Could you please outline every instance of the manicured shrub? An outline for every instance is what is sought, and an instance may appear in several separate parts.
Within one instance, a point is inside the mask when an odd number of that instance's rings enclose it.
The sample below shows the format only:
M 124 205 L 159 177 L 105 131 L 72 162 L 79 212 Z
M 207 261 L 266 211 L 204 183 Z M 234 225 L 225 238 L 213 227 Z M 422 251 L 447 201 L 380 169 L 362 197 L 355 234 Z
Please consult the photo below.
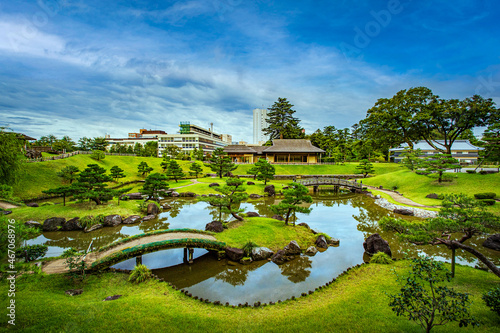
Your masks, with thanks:
M 47 206 L 56 205 L 52 202 L 44 202 L 40 204 L 38 205 L 40 206 Z
M 496 201 L 493 199 L 482 199 L 484 200 L 479 200 L 482 202 L 489 206 L 490 206 L 494 205 Z
M 20 247 L 21 248 L 16 249 L 15 254 L 17 258 L 24 258 L 26 262 L 32 261 L 37 259 L 45 255 L 48 249 L 48 245 L 44 245 L 36 244 L 37 245 L 32 245 Z
M 94 217 L 95 216 L 87 216 L 83 217 L 80 219 L 80 223 L 83 228 L 89 228 L 93 226 L 98 224 L 102 224 L 104 222 L 105 216 L 101 214 Z
M 475 198 L 480 200 L 483 199 L 494 199 L 496 197 L 496 193 L 490 192 L 485 192 L 483 193 L 478 193 L 474 194 L 474 196 Z
M 370 263 L 383 264 L 389 264 L 393 262 L 392 260 L 386 253 L 382 252 L 376 252 L 371 258 Z
M 80 255 L 82 254 L 76 249 L 74 248 L 68 248 L 70 249 L 65 250 L 61 256 L 64 258 L 73 257 L 71 256 Z
M 500 287 L 497 286 L 489 291 L 487 293 L 483 294 L 482 298 L 490 309 L 495 312 L 500 316 Z
M 140 283 L 152 278 L 152 274 L 151 270 L 149 270 L 147 266 L 141 264 L 136 266 L 135 267 L 129 277 L 128 281 L 133 282 Z

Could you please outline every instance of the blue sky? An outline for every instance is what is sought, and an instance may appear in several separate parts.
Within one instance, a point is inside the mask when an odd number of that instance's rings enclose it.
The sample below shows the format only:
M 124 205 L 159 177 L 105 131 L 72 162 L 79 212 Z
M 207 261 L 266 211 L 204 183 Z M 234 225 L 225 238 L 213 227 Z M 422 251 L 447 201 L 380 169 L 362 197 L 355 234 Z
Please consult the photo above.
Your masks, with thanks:
M 392 96 L 399 90 L 424 85 L 443 98 L 463 98 L 478 94 L 500 103 L 500 3 L 492 0 L 459 1 L 397 0 L 282 1 L 256 0 L 127 1 L 39 0 L 39 1 L 0 1 L 0 124 L 34 137 L 49 134 L 59 136 L 68 135 L 73 138 L 103 136 L 122 137 L 141 128 L 162 129 L 170 133 L 177 132 L 180 120 L 206 127 L 213 121 L 215 131 L 232 135 L 234 140 L 252 141 L 252 110 L 257 107 L 269 107 L 280 97 L 285 97 L 295 106 L 296 114 L 308 134 L 323 126 L 349 127 L 365 117 L 367 111 L 379 98 Z

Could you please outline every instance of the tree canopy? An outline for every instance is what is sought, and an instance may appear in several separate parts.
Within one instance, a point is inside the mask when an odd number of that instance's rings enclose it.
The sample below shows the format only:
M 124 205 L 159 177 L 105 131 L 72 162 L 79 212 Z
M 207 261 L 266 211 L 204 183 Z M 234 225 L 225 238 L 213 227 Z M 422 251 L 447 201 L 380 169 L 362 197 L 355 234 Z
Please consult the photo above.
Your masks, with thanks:
M 169 188 L 169 184 L 166 182 L 167 176 L 163 174 L 157 173 L 153 173 L 148 176 L 145 180 L 144 184 L 141 190 L 140 189 L 141 194 L 149 195 L 145 202 L 151 199 L 158 200 L 160 191 L 162 190 L 166 190 Z
M 88 199 L 99 205 L 113 198 L 113 190 L 109 189 L 106 183 L 112 180 L 110 176 L 106 174 L 106 170 L 98 165 L 96 164 L 89 164 L 78 176 L 77 181 L 70 186 L 74 189 L 74 198 L 82 200 Z
M 209 202 L 208 203 L 212 206 L 220 208 L 222 212 L 230 214 L 236 219 L 243 222 L 243 218 L 237 214 L 245 210 L 239 208 L 240 203 L 248 199 L 248 195 L 245 191 L 242 180 L 235 178 L 228 179 L 225 185 L 219 187 L 215 187 L 215 190 L 221 194 L 220 197 L 216 196 L 212 197 L 201 197 L 200 200 Z
M 279 98 L 269 109 L 267 122 L 270 125 L 262 131 L 266 134 L 270 136 L 270 140 L 277 139 L 296 139 L 303 138 L 304 134 L 301 127 L 299 125 L 300 120 L 292 116 L 296 111 L 292 109 L 293 105 L 289 103 L 286 98 Z
M 312 203 L 312 197 L 308 195 L 309 191 L 304 185 L 297 183 L 292 183 L 289 185 L 289 189 L 285 189 L 283 192 L 284 198 L 279 204 L 275 205 L 271 205 L 270 208 L 274 213 L 284 216 L 285 220 L 285 224 L 288 225 L 289 219 L 292 213 L 298 212 L 306 214 L 310 213 L 312 209 L 310 208 L 299 206 L 300 204 L 305 203 Z M 294 223 L 295 226 L 295 220 Z
M 209 164 L 205 164 L 214 172 L 221 178 L 226 174 L 236 169 L 237 167 L 231 160 L 227 153 L 221 148 L 216 148 L 213 152 L 211 157 L 209 159 Z
M 0 183 L 9 184 L 15 183 L 18 173 L 21 168 L 23 156 L 22 151 L 23 143 L 18 134 L 10 132 L 6 132 L 4 127 L 0 127 Z

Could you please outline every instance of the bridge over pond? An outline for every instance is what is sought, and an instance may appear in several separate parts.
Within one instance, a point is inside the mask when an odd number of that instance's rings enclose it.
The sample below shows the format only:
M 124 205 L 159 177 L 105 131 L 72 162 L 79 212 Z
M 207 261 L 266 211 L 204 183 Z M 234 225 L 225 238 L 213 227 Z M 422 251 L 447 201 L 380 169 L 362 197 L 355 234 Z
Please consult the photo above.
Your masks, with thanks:
M 362 182 L 353 181 L 342 179 L 330 177 L 316 177 L 312 178 L 297 180 L 297 182 L 305 186 L 313 186 L 315 192 L 317 191 L 319 186 L 325 185 L 330 186 L 334 186 L 334 189 L 337 190 L 341 187 L 348 188 L 352 191 L 358 190 L 362 190 L 363 186 Z
M 192 261 L 194 248 L 201 248 L 213 251 L 217 251 L 222 250 L 226 247 L 225 243 L 217 241 L 212 233 L 199 230 L 189 229 L 170 229 L 166 230 L 160 230 L 142 234 L 135 235 L 112 243 L 95 251 L 89 252 L 85 255 L 84 260 L 89 270 L 98 270 L 110 267 L 121 261 L 135 257 L 141 262 L 140 258 L 144 254 L 166 249 L 179 248 L 184 248 L 185 261 Z M 42 267 L 42 271 L 48 274 L 69 272 L 64 259 L 58 259 L 51 261 L 45 262 Z

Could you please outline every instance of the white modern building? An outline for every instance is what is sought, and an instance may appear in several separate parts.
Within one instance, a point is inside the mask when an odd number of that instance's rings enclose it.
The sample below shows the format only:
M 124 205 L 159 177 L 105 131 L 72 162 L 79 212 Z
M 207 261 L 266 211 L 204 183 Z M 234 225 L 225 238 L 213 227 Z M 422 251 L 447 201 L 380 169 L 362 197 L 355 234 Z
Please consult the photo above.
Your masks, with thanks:
M 451 153 L 452 157 L 456 159 L 462 163 L 476 163 L 479 156 L 479 152 L 485 148 L 475 146 L 471 144 L 468 140 L 456 140 L 453 144 L 451 148 Z M 422 154 L 421 158 L 429 157 L 440 153 L 425 141 L 419 141 L 414 144 L 413 150 L 421 149 L 420 150 Z M 402 154 L 408 146 L 406 143 L 399 147 L 390 149 L 391 155 L 391 159 L 395 162 L 400 162 L 403 158 Z M 443 145 L 444 141 L 440 140 L 437 140 L 438 145 Z
M 267 116 L 267 109 L 262 108 L 262 109 L 257 108 L 253 110 L 253 140 L 254 144 L 263 144 L 269 140 L 269 135 L 266 135 L 263 133 L 263 129 L 268 127 Z

